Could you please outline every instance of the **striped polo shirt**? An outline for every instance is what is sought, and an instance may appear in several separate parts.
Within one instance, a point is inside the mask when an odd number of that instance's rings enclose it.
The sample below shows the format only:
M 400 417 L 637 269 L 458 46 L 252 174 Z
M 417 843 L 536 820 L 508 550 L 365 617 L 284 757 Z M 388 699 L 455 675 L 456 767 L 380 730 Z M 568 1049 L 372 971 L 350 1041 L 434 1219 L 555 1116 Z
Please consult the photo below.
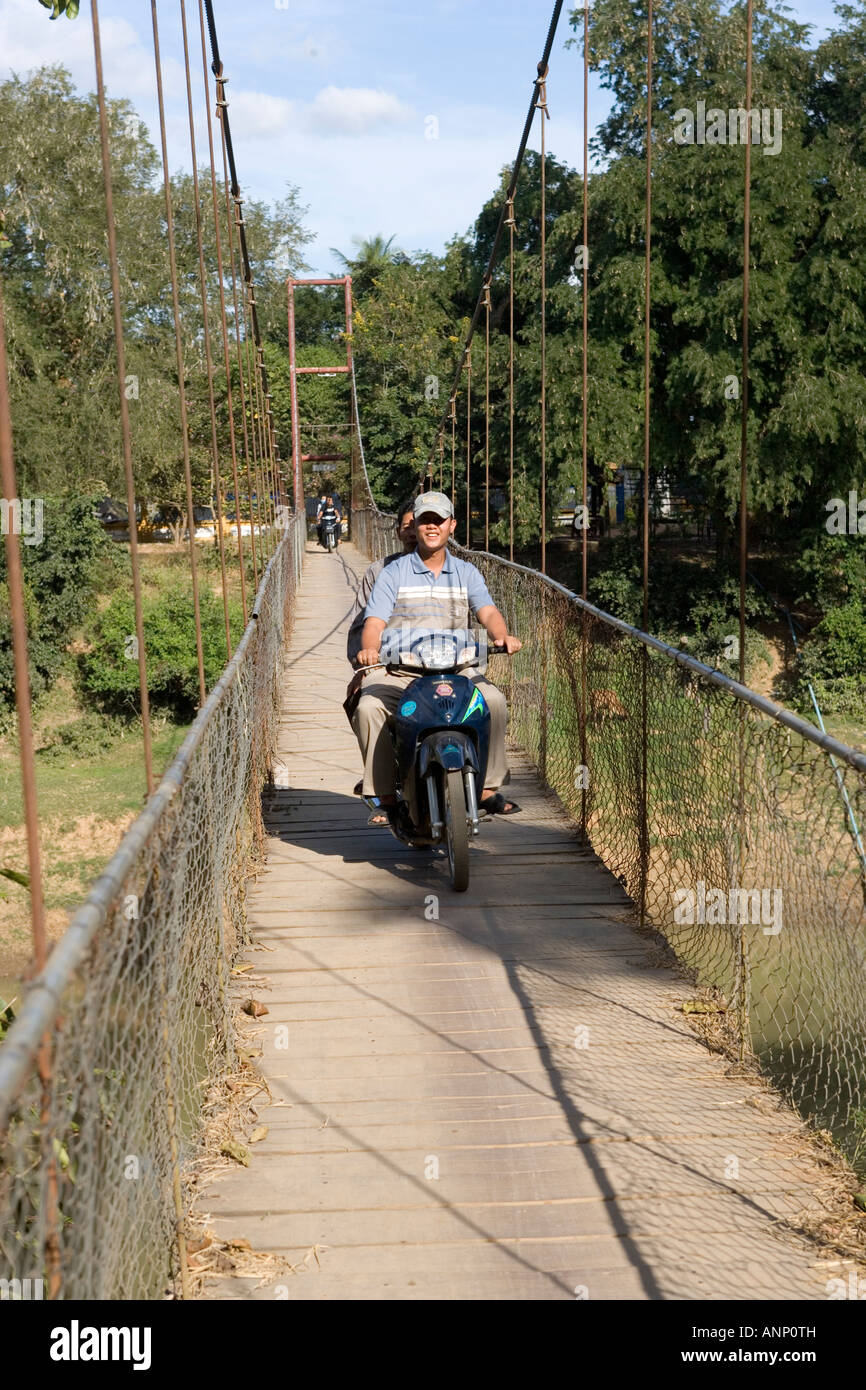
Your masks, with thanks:
M 366 609 L 366 618 L 374 617 L 386 622 L 383 645 L 391 628 L 399 630 L 406 624 L 413 629 L 446 630 L 469 630 L 475 613 L 494 602 L 481 574 L 475 566 L 446 551 L 441 573 L 435 576 L 416 552 L 401 556 L 383 569 L 376 581 Z

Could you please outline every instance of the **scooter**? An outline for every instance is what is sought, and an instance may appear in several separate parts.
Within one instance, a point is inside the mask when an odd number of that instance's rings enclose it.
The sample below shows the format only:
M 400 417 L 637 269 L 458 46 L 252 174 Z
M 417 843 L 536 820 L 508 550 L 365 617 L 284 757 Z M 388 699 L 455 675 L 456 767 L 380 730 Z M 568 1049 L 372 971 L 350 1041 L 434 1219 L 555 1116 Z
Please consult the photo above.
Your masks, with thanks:
M 336 518 L 327 518 L 322 523 L 322 529 L 324 537 L 324 542 L 326 550 L 331 551 L 335 551 L 339 543 L 340 529 L 340 521 Z
M 409 656 L 381 663 L 389 673 L 416 676 L 404 690 L 391 725 L 397 769 L 398 805 L 386 809 L 392 833 L 404 843 L 419 850 L 445 844 L 452 886 L 459 893 L 469 888 L 469 840 L 479 834 L 479 789 L 483 789 L 489 753 L 490 713 L 481 690 L 458 669 L 471 663 L 478 651 L 472 633 L 446 631 L 423 634 L 411 642 Z

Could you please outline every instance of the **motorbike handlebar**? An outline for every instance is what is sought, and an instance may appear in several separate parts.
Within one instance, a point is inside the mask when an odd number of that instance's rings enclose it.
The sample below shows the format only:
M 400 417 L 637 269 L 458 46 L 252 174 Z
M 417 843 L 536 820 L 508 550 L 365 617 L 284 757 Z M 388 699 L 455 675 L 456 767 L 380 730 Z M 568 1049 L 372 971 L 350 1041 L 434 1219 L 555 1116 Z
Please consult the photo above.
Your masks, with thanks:
M 385 669 L 388 673 L 403 672 L 408 672 L 419 675 L 424 673 L 424 667 L 404 666 L 400 663 L 386 662 L 380 662 L 364 665 L 360 665 L 355 657 L 353 663 L 357 672 L 371 671 L 377 669 Z M 490 653 L 494 655 L 501 655 L 512 656 L 517 653 L 511 653 L 501 644 L 491 644 Z

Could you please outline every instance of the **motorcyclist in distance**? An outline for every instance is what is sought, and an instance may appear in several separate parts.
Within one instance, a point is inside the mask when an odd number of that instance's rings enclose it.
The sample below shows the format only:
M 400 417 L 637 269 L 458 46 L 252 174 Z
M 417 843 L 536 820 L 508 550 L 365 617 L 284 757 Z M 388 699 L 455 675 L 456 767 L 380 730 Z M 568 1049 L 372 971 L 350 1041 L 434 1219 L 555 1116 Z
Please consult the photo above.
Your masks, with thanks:
M 336 541 L 339 545 L 342 514 L 340 509 L 334 502 L 333 495 L 327 494 L 324 503 L 320 505 L 317 515 L 317 529 L 319 544 L 326 548 L 324 533 L 324 526 L 327 521 L 334 521 L 337 527 Z

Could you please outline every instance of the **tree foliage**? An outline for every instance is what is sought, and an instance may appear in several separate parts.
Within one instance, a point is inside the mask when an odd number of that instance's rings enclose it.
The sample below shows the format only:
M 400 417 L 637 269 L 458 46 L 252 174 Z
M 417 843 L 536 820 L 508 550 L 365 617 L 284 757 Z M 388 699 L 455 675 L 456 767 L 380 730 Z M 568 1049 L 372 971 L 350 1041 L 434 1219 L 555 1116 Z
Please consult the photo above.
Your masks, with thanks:
M 143 622 L 147 657 L 149 697 L 155 706 L 170 710 L 179 719 L 190 719 L 196 710 L 199 694 L 194 613 L 186 585 L 176 584 L 157 595 L 144 599 Z M 106 607 L 90 623 L 91 648 L 79 658 L 83 688 L 100 707 L 107 712 L 127 715 L 140 712 L 139 663 L 130 657 L 129 640 L 136 627 L 132 595 L 126 590 L 117 590 Z M 199 598 L 206 685 L 211 689 L 218 679 L 226 657 L 223 605 L 209 588 L 201 588 Z M 230 618 L 236 626 L 240 618 L 240 604 L 230 603 Z
M 17 471 L 22 494 L 106 492 L 124 496 L 111 296 L 96 97 L 78 95 L 66 70 L 51 67 L 0 84 L 0 262 L 6 311 Z M 145 128 L 127 101 L 109 102 L 112 174 L 137 496 L 186 506 L 173 314 L 161 164 Z M 195 500 L 209 503 L 212 493 L 211 435 L 192 176 L 177 173 L 172 179 L 185 387 L 189 411 L 191 458 Z M 272 208 L 251 200 L 244 207 L 261 328 L 270 337 L 285 333 L 285 277 L 306 268 L 302 251 L 309 238 L 295 187 Z M 215 391 L 221 422 L 220 447 L 228 455 L 228 421 L 222 358 L 217 254 L 208 172 L 201 172 L 201 207 Z M 231 336 L 234 326 L 227 235 L 223 227 L 224 286 Z
M 752 549 L 783 557 L 789 600 L 809 603 L 829 669 L 860 659 L 860 612 L 866 581 L 861 537 L 826 534 L 827 500 L 866 490 L 866 3 L 838 5 L 837 29 L 817 45 L 780 5 L 755 5 L 753 105 L 782 125 L 778 148 L 754 144 L 751 162 L 750 356 L 748 432 L 748 523 Z M 700 498 L 716 540 L 714 563 L 692 592 L 677 574 L 664 575 L 655 622 L 716 636 L 730 624 L 740 466 L 744 173 L 743 143 L 678 143 L 677 115 L 703 105 L 726 114 L 743 106 L 745 82 L 745 6 L 716 0 L 675 0 L 655 10 L 650 349 L 650 434 L 653 480 Z M 62 68 L 0 84 L 0 259 L 8 322 L 17 462 L 23 495 L 120 491 L 122 475 L 95 99 L 77 94 Z M 596 138 L 589 182 L 589 267 L 577 255 L 583 238 L 581 174 L 549 154 L 546 161 L 546 420 L 548 513 L 582 480 L 582 309 L 588 303 L 588 481 L 600 485 L 614 468 L 643 466 L 646 71 L 646 0 L 595 0 L 590 13 L 590 61 L 614 103 Z M 504 169 L 472 226 L 437 254 L 406 255 L 382 234 L 353 237 L 353 252 L 334 252 L 340 271 L 353 275 L 355 363 L 369 476 L 378 504 L 389 508 L 421 481 L 427 467 L 451 491 L 451 430 L 435 445 L 502 210 L 511 170 Z M 458 516 L 464 516 L 468 456 L 473 510 L 483 508 L 483 467 L 489 443 L 491 495 L 513 503 L 518 546 L 537 535 L 541 506 L 541 159 L 528 151 L 516 186 L 512 305 L 506 239 L 491 282 L 489 437 L 485 422 L 484 313 L 472 351 L 472 413 L 467 442 L 467 374 L 458 379 L 453 470 Z M 155 150 L 128 103 L 114 101 L 109 112 L 128 368 L 139 387 L 131 402 L 136 475 L 144 495 L 183 504 L 183 471 L 160 167 Z M 244 205 L 277 432 L 283 458 L 292 456 L 285 277 L 304 271 L 305 211 L 293 187 L 279 206 Z M 182 300 L 183 346 L 195 498 L 208 501 L 213 479 L 191 178 L 172 178 Z M 296 293 L 297 346 L 301 365 L 330 365 L 345 357 L 342 292 L 340 288 Z M 302 452 L 335 454 L 345 447 L 346 380 L 306 376 L 301 392 Z M 595 579 L 597 597 L 630 613 L 634 597 L 634 536 Z M 210 199 L 203 200 L 206 269 L 213 306 L 219 298 Z M 575 9 L 563 80 L 580 80 L 583 11 Z M 215 374 L 221 450 L 228 454 L 228 409 L 221 367 Z M 331 483 L 346 492 L 347 469 L 336 465 Z M 508 392 L 513 308 L 514 400 Z M 317 491 L 322 477 L 306 470 L 306 486 Z M 750 596 L 751 619 L 762 618 L 757 594 Z M 492 538 L 503 545 L 507 526 L 501 518 Z
M 866 5 L 838 5 L 838 28 L 817 46 L 781 6 L 755 5 L 753 106 L 767 114 L 751 160 L 750 345 L 747 502 L 750 549 L 772 551 L 790 602 L 809 588 L 819 603 L 863 601 L 864 579 L 857 535 L 826 546 L 826 502 L 856 489 L 866 496 L 866 113 Z M 746 6 L 713 0 L 674 0 L 654 12 L 650 417 L 652 478 L 699 498 L 715 535 L 717 603 L 711 616 L 674 583 L 682 608 L 657 614 L 658 621 L 709 633 L 729 625 L 735 601 L 735 540 L 740 483 L 744 186 L 744 146 L 735 135 L 726 143 L 677 143 L 677 114 L 703 106 L 727 114 L 744 106 Z M 583 238 L 581 174 L 549 155 L 547 159 L 547 512 L 581 479 L 582 295 L 588 294 L 588 470 L 590 484 L 610 477 L 609 467 L 643 467 L 645 188 L 647 7 L 622 0 L 596 0 L 590 14 L 590 63 L 613 96 L 612 111 L 598 133 L 589 181 L 589 269 L 575 261 Z M 452 241 L 444 258 L 420 257 L 385 268 L 359 292 L 357 344 L 362 411 L 374 492 L 381 506 L 390 504 L 422 476 L 496 232 L 511 171 L 507 169 L 468 232 Z M 512 492 L 517 545 L 537 535 L 541 501 L 540 156 L 528 151 L 515 196 L 514 315 L 514 458 L 510 458 L 508 238 L 492 279 L 490 461 L 492 489 Z M 473 347 L 473 415 L 470 440 L 474 509 L 480 506 L 485 443 L 483 406 L 484 314 Z M 456 482 L 459 518 L 466 503 L 465 373 L 457 399 Z M 627 567 L 611 567 L 598 590 L 631 602 Z M 860 647 L 830 624 L 823 631 L 843 662 L 859 660 Z M 574 10 L 572 57 L 582 60 L 583 10 Z M 422 385 L 430 374 L 441 384 L 438 402 L 425 401 Z M 446 429 L 444 479 L 450 486 L 450 430 Z M 507 516 L 492 531 L 498 544 L 508 539 Z M 758 617 L 757 590 L 748 601 Z M 855 610 L 845 618 L 859 632 Z
M 32 694 L 38 699 L 56 677 L 63 663 L 67 643 L 86 618 L 98 589 L 115 573 L 116 560 L 111 543 L 93 515 L 93 498 L 85 496 L 68 498 L 49 497 L 44 500 L 43 530 L 52 543 L 21 544 L 21 553 Z M 14 667 L 5 546 L 0 546 L 0 710 L 14 705 Z

